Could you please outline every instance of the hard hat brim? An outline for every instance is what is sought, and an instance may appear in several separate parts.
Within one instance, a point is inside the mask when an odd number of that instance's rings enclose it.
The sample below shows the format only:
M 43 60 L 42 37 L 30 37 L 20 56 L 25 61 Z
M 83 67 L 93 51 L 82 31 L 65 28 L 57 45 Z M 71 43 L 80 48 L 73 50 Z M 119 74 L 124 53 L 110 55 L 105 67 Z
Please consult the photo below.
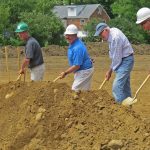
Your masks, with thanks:
M 149 15 L 144 18 L 140 20 L 138 20 L 137 19 L 136 24 L 139 24 L 145 21 L 149 18 L 150 18 L 150 15 Z
M 67 32 L 67 31 L 63 34 L 66 35 L 73 35 L 78 33 Z
M 18 33 L 26 31 L 25 30 L 16 29 L 15 32 Z

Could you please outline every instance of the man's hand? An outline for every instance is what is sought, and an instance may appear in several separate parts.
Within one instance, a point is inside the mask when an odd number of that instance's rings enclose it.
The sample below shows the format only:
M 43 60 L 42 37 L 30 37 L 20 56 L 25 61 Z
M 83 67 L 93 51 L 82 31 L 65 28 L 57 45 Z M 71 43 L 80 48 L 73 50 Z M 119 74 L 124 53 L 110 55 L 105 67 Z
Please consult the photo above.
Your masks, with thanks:
M 26 58 L 25 58 L 22 64 L 21 68 L 19 72 L 19 74 L 25 74 L 25 70 L 28 65 L 29 65 L 30 59 Z
M 61 72 L 59 76 L 60 76 L 60 79 L 65 78 L 66 74 L 67 76 L 66 72 Z
M 112 69 L 109 69 L 106 73 L 105 77 L 107 81 L 111 78 L 112 73 Z
M 80 68 L 80 66 L 71 66 L 71 67 L 66 70 L 67 71 L 61 72 L 59 76 L 60 76 L 60 79 L 65 78 L 66 75 L 71 73 L 74 72 Z
M 25 67 L 24 69 L 20 69 L 19 74 L 25 74 Z
M 91 61 L 94 65 L 95 61 L 93 58 L 92 59 L 91 57 Z

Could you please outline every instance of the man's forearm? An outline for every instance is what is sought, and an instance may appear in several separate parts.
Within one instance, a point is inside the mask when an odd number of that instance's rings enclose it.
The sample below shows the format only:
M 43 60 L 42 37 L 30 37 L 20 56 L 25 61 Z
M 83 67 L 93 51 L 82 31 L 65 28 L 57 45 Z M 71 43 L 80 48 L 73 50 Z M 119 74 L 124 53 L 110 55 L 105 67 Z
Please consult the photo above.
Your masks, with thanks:
M 27 65 L 28 67 L 30 60 L 25 58 L 22 64 L 21 69 L 24 70 Z
M 69 68 L 65 71 L 64 70 L 65 74 L 68 74 L 74 72 L 80 68 L 80 66 L 73 66 Z
M 64 78 L 66 75 L 71 73 L 74 72 L 80 68 L 80 66 L 71 66 L 73 67 L 69 67 L 66 71 L 63 71 L 60 75 L 61 78 Z
M 111 67 L 106 73 L 105 77 L 107 81 L 108 80 L 109 80 L 111 76 L 113 70 L 112 69 Z

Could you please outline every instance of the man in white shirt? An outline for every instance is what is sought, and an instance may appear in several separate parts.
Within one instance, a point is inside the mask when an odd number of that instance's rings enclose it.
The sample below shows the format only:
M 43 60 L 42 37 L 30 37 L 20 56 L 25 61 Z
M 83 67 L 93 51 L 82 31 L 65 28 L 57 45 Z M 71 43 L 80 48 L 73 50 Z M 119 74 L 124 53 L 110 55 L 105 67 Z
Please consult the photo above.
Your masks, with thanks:
M 126 36 L 117 28 L 110 28 L 107 24 L 103 23 L 99 23 L 96 27 L 96 31 L 94 36 L 100 36 L 103 40 L 108 42 L 109 44 L 109 55 L 112 61 L 112 62 L 109 69 L 106 73 L 106 80 L 109 80 L 113 72 L 117 73 L 113 83 L 112 91 L 116 102 L 120 103 L 125 99 L 128 97 L 131 97 L 130 78 L 130 73 L 132 70 L 134 62 L 133 51 L 132 47 Z

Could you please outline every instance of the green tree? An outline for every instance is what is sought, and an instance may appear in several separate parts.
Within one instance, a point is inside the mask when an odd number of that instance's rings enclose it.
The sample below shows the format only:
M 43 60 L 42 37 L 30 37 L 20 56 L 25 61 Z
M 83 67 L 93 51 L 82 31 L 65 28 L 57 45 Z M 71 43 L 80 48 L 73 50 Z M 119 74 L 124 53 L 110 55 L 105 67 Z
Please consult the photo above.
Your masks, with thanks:
M 6 33 L 12 33 L 11 38 L 7 40 L 7 44 L 13 44 L 17 45 L 21 43 L 20 42 L 17 37 L 14 33 L 16 26 L 20 21 L 24 21 L 28 23 L 31 28 L 31 33 L 39 40 L 40 40 L 41 45 L 50 44 L 57 44 L 62 43 L 61 36 L 64 30 L 64 28 L 61 21 L 56 17 L 55 17 L 51 11 L 54 5 L 58 4 L 62 4 L 62 0 L 55 0 L 51 1 L 47 0 L 23 0 L 25 1 L 19 0 L 1 0 L 0 3 L 0 19 L 1 17 L 0 26 L 0 42 L 3 43 L 3 31 L 10 31 Z M 53 40 L 54 37 L 57 40 Z
M 146 33 L 142 30 L 140 28 L 135 22 L 136 20 L 136 14 L 139 8 L 146 6 L 148 7 L 150 6 L 150 2 L 146 0 L 140 0 L 136 1 L 130 0 L 115 0 L 115 2 L 111 5 L 112 11 L 112 12 L 115 16 L 115 18 L 110 21 L 110 24 L 121 29 L 130 40 L 133 43 L 139 43 L 148 42 L 148 37 Z
M 51 11 L 54 6 L 57 5 L 62 5 L 62 1 L 60 0 L 52 0 L 54 1 L 46 0 L 37 0 L 37 2 L 35 10 L 38 12 L 40 12 L 44 14 L 50 14 L 51 16 Z
M 29 26 L 31 35 L 37 38 L 37 39 L 42 46 L 46 45 L 47 44 L 60 44 L 61 42 L 61 36 L 64 32 L 64 28 L 62 23 L 58 18 L 53 15 L 53 16 L 46 15 L 41 13 L 33 12 L 29 13 L 25 12 L 21 14 L 21 20 L 27 22 Z
M 9 34 L 7 30 L 7 33 L 6 31 L 8 27 L 9 21 L 10 11 L 9 6 L 8 8 L 5 4 L 1 4 L 3 5 L 0 5 L 0 43 L 6 43 L 7 41 L 5 37 L 6 37 L 10 36 L 7 34 Z
M 98 40 L 100 39 L 95 37 L 93 36 L 95 32 L 95 28 L 96 26 L 100 21 L 101 20 L 93 19 L 88 23 L 86 23 L 88 24 L 84 26 L 84 30 L 88 33 L 88 37 L 85 38 L 85 41 L 89 41 L 92 42 L 97 41 L 97 38 Z
M 125 18 L 114 18 L 116 19 L 112 19 L 109 23 L 110 26 L 112 27 L 116 27 L 120 29 L 128 38 L 130 42 L 135 43 L 133 44 L 146 43 L 147 41 L 147 36 L 145 32 L 138 26 L 134 23 Z
M 5 5 L 0 5 L 0 31 L 3 31 L 8 25 L 9 21 L 10 11 L 9 7 L 8 7 Z
M 126 18 L 131 21 L 135 21 L 136 19 L 136 13 L 138 10 L 139 9 L 142 7 L 150 7 L 150 1 L 144 0 L 140 0 L 136 1 L 132 0 L 115 0 L 115 1 L 111 6 L 113 14 L 117 17 L 124 18 Z
M 14 24 L 20 20 L 20 19 L 19 17 L 22 12 L 31 12 L 35 9 L 36 1 L 37 0 L 4 0 L 7 5 L 8 7 L 9 5 L 10 10 L 10 14 L 11 14 L 9 19 L 10 21 L 10 23 Z

